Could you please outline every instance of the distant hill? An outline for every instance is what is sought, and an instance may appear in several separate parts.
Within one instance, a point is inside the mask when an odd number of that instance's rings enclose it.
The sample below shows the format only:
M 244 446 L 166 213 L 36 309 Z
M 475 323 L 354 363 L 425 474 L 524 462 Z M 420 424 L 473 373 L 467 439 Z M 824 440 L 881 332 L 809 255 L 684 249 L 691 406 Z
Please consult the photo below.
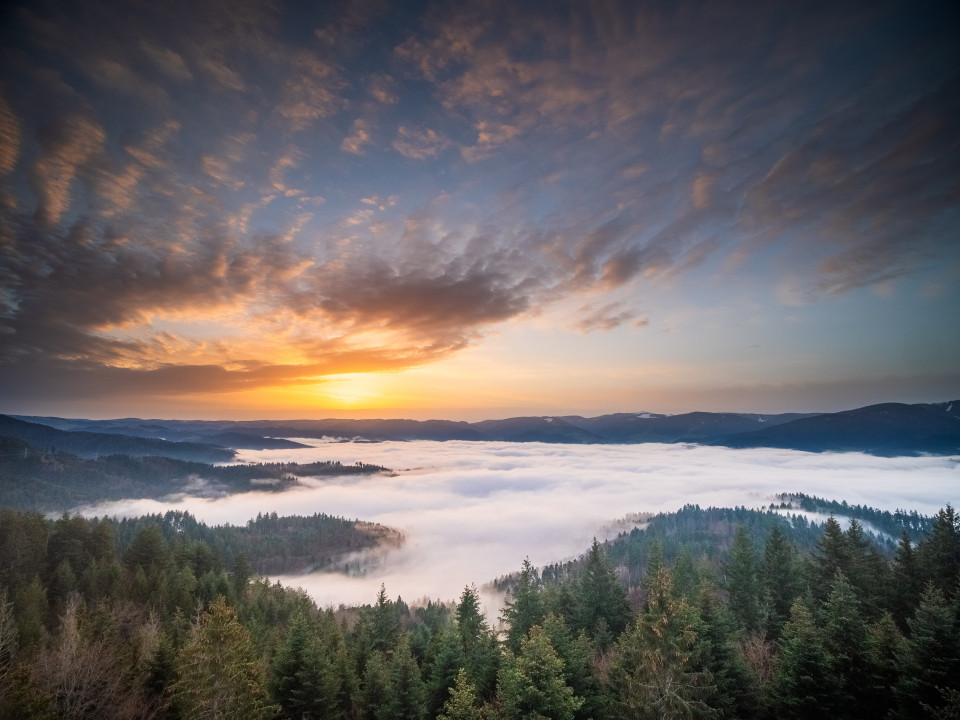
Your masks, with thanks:
M 72 431 L 60 430 L 46 425 L 24 421 L 0 414 L 0 435 L 21 440 L 37 448 L 69 452 L 80 457 L 91 458 L 103 455 L 158 456 L 198 462 L 229 462 L 235 458 L 235 452 L 229 449 L 208 444 L 169 441 L 160 439 L 82 431 Z
M 711 442 L 731 447 L 769 447 L 816 451 L 859 451 L 880 455 L 897 455 L 921 453 L 942 454 L 960 453 L 960 401 L 931 404 L 916 404 L 884 403 L 846 411 L 803 418 L 772 427 L 716 438 Z
M 185 440 L 235 448 L 258 449 L 304 447 L 288 438 L 311 438 L 346 441 L 459 440 L 562 443 L 674 443 L 683 442 L 741 447 L 769 447 L 816 451 L 861 451 L 881 455 L 960 453 L 960 400 L 933 404 L 888 403 L 834 413 L 814 414 L 789 413 L 777 414 L 695 412 L 672 415 L 645 412 L 610 414 L 588 418 L 577 416 L 536 416 L 489 420 L 471 423 L 442 420 L 379 419 L 373 420 L 330 419 L 275 421 L 195 421 L 126 419 L 99 421 L 52 418 L 21 418 L 70 431 L 109 431 L 145 439 Z

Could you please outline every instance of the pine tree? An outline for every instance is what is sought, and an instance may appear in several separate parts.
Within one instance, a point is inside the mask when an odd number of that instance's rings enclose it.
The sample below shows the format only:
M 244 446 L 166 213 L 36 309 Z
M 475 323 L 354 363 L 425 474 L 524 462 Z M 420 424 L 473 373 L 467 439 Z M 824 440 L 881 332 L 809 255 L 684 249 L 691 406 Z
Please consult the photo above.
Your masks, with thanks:
M 574 720 L 576 712 L 583 702 L 564 681 L 564 669 L 563 662 L 539 627 L 535 626 L 521 644 L 521 653 L 515 657 L 509 656 L 498 677 L 497 699 L 499 703 L 503 720 L 526 720 L 536 718 L 550 718 L 554 720 Z
M 302 610 L 295 615 L 284 640 L 273 659 L 270 686 L 271 695 L 281 708 L 281 717 L 297 720 L 304 718 L 334 718 L 340 713 L 340 696 L 342 680 L 334 664 L 334 657 L 330 656 L 320 642 L 317 624 Z
M 928 717 L 931 710 L 942 704 L 945 691 L 960 689 L 960 640 L 955 613 L 945 599 L 942 592 L 931 584 L 923 593 L 915 615 L 908 623 L 911 632 L 898 658 L 901 676 L 894 688 L 900 718 L 908 719 Z
M 449 697 L 450 691 L 456 681 L 458 675 L 461 671 L 465 672 L 466 660 L 459 634 L 456 628 L 451 625 L 441 628 L 434 638 L 434 645 L 427 674 L 428 707 L 432 718 L 443 708 Z M 470 687 L 476 692 L 475 686 L 471 683 Z
M 940 590 L 945 598 L 951 598 L 960 579 L 960 518 L 949 503 L 944 509 L 940 510 L 934 520 L 929 537 L 917 547 L 917 561 L 926 582 L 931 583 Z
M 631 612 L 628 597 L 613 568 L 597 540 L 594 539 L 585 561 L 574 591 L 575 619 L 574 629 L 582 630 L 602 649 L 609 645 L 626 627 L 630 620 Z
M 891 589 L 891 606 L 894 617 L 901 628 L 907 628 L 907 619 L 913 615 L 920 597 L 922 589 L 920 572 L 912 542 L 905 529 L 899 540 L 893 563 Z
M 490 629 L 482 612 L 478 593 L 475 587 L 465 587 L 455 611 L 457 627 L 463 651 L 466 670 L 479 695 L 484 698 L 493 695 L 500 658 L 500 649 L 496 637 Z
M 737 526 L 728 564 L 726 569 L 730 608 L 733 615 L 743 630 L 749 633 L 757 631 L 760 626 L 760 592 L 757 571 L 757 561 L 751 538 L 743 526 Z
M 804 602 L 798 599 L 792 606 L 790 620 L 784 625 L 780 641 L 780 653 L 774 675 L 771 691 L 772 714 L 778 718 L 795 718 L 799 720 L 816 717 L 829 717 L 833 711 L 838 684 L 832 670 L 831 659 L 825 648 L 810 611 Z
M 455 683 L 449 690 L 449 697 L 445 703 L 442 712 L 437 716 L 437 720 L 483 720 L 483 715 L 478 706 L 478 701 L 475 689 L 467 677 L 466 671 L 461 669 L 456 678 Z
M 646 609 L 620 637 L 614 651 L 609 673 L 619 717 L 665 720 L 716 717 L 716 688 L 712 675 L 703 667 L 698 654 L 695 612 L 684 599 L 673 596 L 669 572 L 662 566 L 651 580 Z
M 426 716 L 426 692 L 419 667 L 410 651 L 409 637 L 402 635 L 393 653 L 388 666 L 385 690 L 385 699 L 376 712 L 376 720 L 423 720 Z
M 866 681 L 859 700 L 859 715 L 864 718 L 875 718 L 886 717 L 895 704 L 895 697 L 893 689 L 900 675 L 897 659 L 903 651 L 905 640 L 890 613 L 885 613 L 868 628 L 866 651 Z
M 201 617 L 194 627 L 189 640 L 179 653 L 177 661 L 178 679 L 173 689 L 175 702 L 185 720 L 215 718 L 252 720 L 271 717 L 278 709 L 268 704 L 266 692 L 263 687 L 259 663 L 255 660 L 249 632 L 238 622 L 235 611 L 220 597 Z
M 803 585 L 795 547 L 789 542 L 779 525 L 774 525 L 765 542 L 760 576 L 762 589 L 767 601 L 769 635 L 775 639 L 779 636 L 782 626 L 790 616 L 790 608 L 796 598 L 803 594 Z
M 540 627 L 564 664 L 564 681 L 584 703 L 576 714 L 576 718 L 593 718 L 609 716 L 609 694 L 599 681 L 592 665 L 592 660 L 596 654 L 595 648 L 583 631 L 575 638 L 561 616 L 551 613 L 545 617 Z
M 858 711 L 867 682 L 866 656 L 867 652 L 867 629 L 861 613 L 861 606 L 853 587 L 842 573 L 838 573 L 832 584 L 830 594 L 823 608 L 823 626 L 824 647 L 831 657 L 833 670 L 838 683 L 836 709 L 841 716 L 862 717 Z
M 533 626 L 540 624 L 543 620 L 545 613 L 536 570 L 527 558 L 523 562 L 522 568 L 510 600 L 506 602 L 503 612 L 503 619 L 508 625 L 506 644 L 514 653 L 518 652 L 522 641 Z
M 841 527 L 835 518 L 831 515 L 824 524 L 822 533 L 817 543 L 813 559 L 810 568 L 810 586 L 815 598 L 821 602 L 825 600 L 832 582 L 838 572 L 846 573 L 849 566 L 848 559 L 847 542 Z

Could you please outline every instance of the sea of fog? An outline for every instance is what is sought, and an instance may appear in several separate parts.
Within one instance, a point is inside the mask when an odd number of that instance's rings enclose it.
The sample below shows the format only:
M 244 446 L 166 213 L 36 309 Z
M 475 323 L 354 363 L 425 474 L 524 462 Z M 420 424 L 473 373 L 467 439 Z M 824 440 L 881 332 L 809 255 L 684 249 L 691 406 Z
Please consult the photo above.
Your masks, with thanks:
M 307 590 L 322 606 L 373 602 L 382 583 L 391 597 L 401 596 L 409 602 L 425 599 L 455 600 L 469 583 L 478 585 L 519 568 L 525 556 L 538 566 L 574 557 L 585 550 L 593 537 L 607 537 L 631 525 L 616 522 L 631 513 L 673 511 L 686 504 L 762 507 L 780 492 L 798 492 L 891 510 L 902 508 L 932 514 L 949 502 L 956 506 L 960 497 L 960 457 L 881 458 L 857 453 L 820 454 L 770 449 L 741 450 L 680 444 L 605 445 L 478 442 L 427 442 L 341 443 L 299 439 L 317 446 L 294 450 L 241 451 L 241 462 L 310 462 L 319 460 L 362 461 L 395 469 L 396 475 L 303 479 L 303 486 L 283 493 L 255 492 L 218 498 L 183 497 L 170 502 L 130 500 L 83 508 L 84 515 L 135 515 L 184 508 L 208 524 L 242 524 L 259 513 L 276 512 L 281 515 L 324 513 L 380 523 L 402 530 L 407 539 L 404 548 L 365 558 L 366 571 L 359 576 L 330 573 L 272 578 Z M 487 607 L 497 602 L 491 594 Z

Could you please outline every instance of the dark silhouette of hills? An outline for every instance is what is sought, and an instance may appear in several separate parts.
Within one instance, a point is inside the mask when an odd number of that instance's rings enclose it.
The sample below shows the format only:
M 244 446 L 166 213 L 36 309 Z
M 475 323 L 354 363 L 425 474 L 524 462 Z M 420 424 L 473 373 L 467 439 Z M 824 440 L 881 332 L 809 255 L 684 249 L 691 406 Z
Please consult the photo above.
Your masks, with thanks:
M 588 418 L 577 416 L 540 416 L 518 417 L 469 423 L 444 420 L 419 421 L 406 419 L 355 420 L 339 419 L 272 421 L 197 421 L 124 419 L 103 421 L 51 418 L 23 418 L 73 432 L 110 430 L 128 442 L 161 438 L 235 448 L 258 449 L 303 447 L 289 438 L 355 441 L 456 440 L 565 443 L 673 443 L 684 442 L 741 447 L 768 447 L 815 451 L 860 451 L 881 455 L 960 453 L 960 400 L 933 404 L 887 403 L 834 413 L 814 414 L 787 413 L 773 414 L 695 412 L 672 415 L 649 413 L 617 413 Z M 5 431 L 0 424 L 0 434 L 15 435 L 35 445 L 41 444 L 30 438 Z M 190 443 L 176 442 L 170 446 L 186 446 Z
M 21 420 L 0 414 L 0 435 L 21 440 L 34 447 L 72 453 L 80 457 L 91 458 L 104 455 L 159 456 L 197 462 L 227 462 L 234 459 L 235 451 L 207 444 L 184 442 L 172 442 L 168 440 L 84 431 L 67 431 L 41 424 Z
M 813 451 L 859 451 L 881 455 L 896 455 L 922 453 L 939 454 L 960 454 L 960 401 L 931 404 L 917 404 L 883 403 L 846 411 L 799 419 L 780 425 L 713 439 L 713 443 L 737 448 L 758 447 L 786 448 Z

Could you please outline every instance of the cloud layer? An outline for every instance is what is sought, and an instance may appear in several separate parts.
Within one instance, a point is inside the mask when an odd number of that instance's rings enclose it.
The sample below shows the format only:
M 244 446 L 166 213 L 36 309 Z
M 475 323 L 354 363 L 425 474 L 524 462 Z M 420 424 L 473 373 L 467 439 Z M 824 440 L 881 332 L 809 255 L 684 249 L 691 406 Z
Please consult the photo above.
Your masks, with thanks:
M 192 394 L 316 382 L 331 373 L 417 368 L 460 352 L 502 325 L 561 313 L 576 332 L 645 333 L 668 322 L 671 309 L 646 306 L 656 289 L 678 285 L 689 302 L 708 307 L 699 289 L 708 282 L 736 290 L 759 284 L 757 302 L 802 308 L 870 289 L 889 296 L 893 282 L 922 281 L 941 312 L 956 293 L 960 266 L 956 208 L 960 190 L 960 61 L 952 33 L 958 10 L 951 3 L 833 4 L 599 2 L 535 5 L 435 2 L 418 14 L 387 3 L 347 0 L 333 4 L 239 2 L 109 3 L 10 4 L 5 10 L 4 77 L 0 97 L 0 394 L 26 400 L 30 393 L 82 398 L 121 394 Z
M 538 566 L 581 554 L 593 537 L 617 531 L 611 522 L 635 512 L 674 511 L 688 502 L 708 506 L 763 506 L 780 492 L 800 492 L 892 510 L 903 507 L 931 515 L 947 503 L 958 504 L 958 458 L 881 458 L 859 454 L 817 454 L 775 450 L 743 450 L 677 445 L 578 446 L 529 443 L 407 442 L 370 444 L 332 443 L 303 450 L 244 452 L 244 461 L 310 461 L 320 459 L 370 462 L 401 470 L 396 476 L 310 482 L 310 488 L 278 494 L 254 493 L 220 499 L 186 499 L 169 505 L 148 500 L 119 502 L 83 511 L 88 514 L 138 514 L 184 507 L 206 522 L 242 524 L 259 512 L 275 511 L 282 515 L 320 512 L 378 522 L 401 529 L 408 536 L 405 548 L 382 557 L 362 578 L 327 574 L 282 579 L 285 583 L 304 586 L 322 604 L 371 602 L 383 582 L 391 596 L 401 595 L 406 599 L 455 599 L 467 583 L 483 583 L 518 569 L 525 556 Z

